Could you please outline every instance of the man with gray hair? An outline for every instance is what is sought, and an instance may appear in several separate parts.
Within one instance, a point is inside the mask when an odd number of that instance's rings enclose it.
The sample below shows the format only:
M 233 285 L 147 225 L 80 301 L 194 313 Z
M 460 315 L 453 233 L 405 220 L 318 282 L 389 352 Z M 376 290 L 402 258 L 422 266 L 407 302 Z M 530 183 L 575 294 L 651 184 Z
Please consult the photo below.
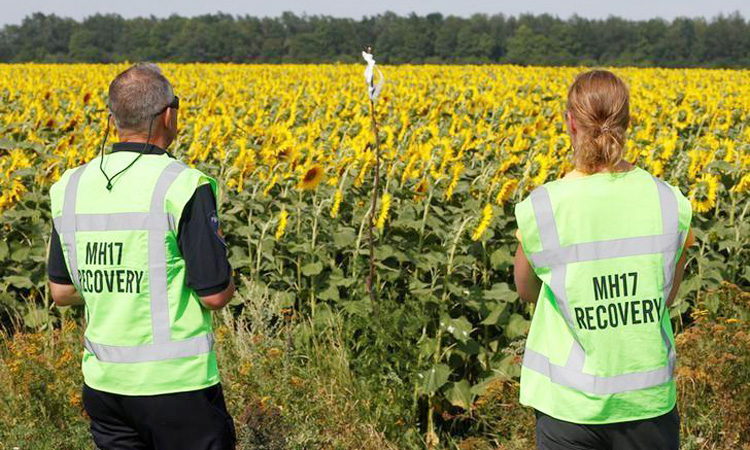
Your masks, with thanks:
M 101 155 L 86 164 L 66 171 L 50 190 L 53 227 L 48 266 L 51 296 L 58 306 L 85 305 L 87 327 L 84 335 L 83 374 L 83 404 L 91 420 L 91 432 L 97 448 L 104 450 L 232 450 L 236 443 L 233 421 L 226 408 L 217 366 L 210 311 L 225 307 L 235 290 L 217 215 L 216 181 L 176 160 L 166 150 L 177 135 L 178 98 L 159 68 L 153 64 L 138 64 L 119 74 L 109 86 L 110 121 L 114 121 L 119 139 L 105 155 L 106 134 Z

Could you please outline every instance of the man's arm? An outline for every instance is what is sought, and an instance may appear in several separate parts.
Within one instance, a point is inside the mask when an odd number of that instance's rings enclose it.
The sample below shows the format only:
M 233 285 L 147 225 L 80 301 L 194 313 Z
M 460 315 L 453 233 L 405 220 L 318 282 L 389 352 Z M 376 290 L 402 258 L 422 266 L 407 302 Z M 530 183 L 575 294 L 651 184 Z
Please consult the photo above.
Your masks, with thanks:
M 72 283 L 65 261 L 59 235 L 53 225 L 48 258 L 48 273 L 50 294 L 54 302 L 58 306 L 84 305 L 84 301 Z
M 49 281 L 50 294 L 55 304 L 59 307 L 66 306 L 82 305 L 85 303 L 73 284 L 58 284 L 53 281 Z
M 519 296 L 523 301 L 534 303 L 537 301 L 542 284 L 541 280 L 537 276 L 526 257 L 520 242 L 515 256 L 514 269 L 514 281 L 516 285 Z
M 232 297 L 235 291 L 235 286 L 233 280 L 230 280 L 230 284 L 227 288 L 220 292 L 216 294 L 200 297 L 201 302 L 206 309 L 214 310 L 218 310 L 224 307 L 228 304 Z
M 231 268 L 227 256 L 226 245 L 219 231 L 216 201 L 210 185 L 206 184 L 197 188 L 193 196 L 184 208 L 178 228 L 178 244 L 186 264 L 186 284 L 196 292 L 201 301 L 202 305 L 208 309 L 215 310 L 223 308 L 231 299 L 235 289 L 231 274 Z

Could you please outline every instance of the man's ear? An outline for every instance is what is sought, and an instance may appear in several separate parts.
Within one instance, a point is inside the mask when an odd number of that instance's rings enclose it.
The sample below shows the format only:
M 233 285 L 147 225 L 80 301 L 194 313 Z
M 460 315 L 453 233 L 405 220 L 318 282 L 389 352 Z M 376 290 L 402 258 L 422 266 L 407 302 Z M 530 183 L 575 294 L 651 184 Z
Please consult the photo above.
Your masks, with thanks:
M 107 126 L 110 130 L 114 130 L 114 135 L 118 137 L 119 140 L 120 134 L 120 133 L 116 125 L 116 122 L 111 112 L 108 115 L 107 122 Z
M 163 125 L 165 129 L 171 130 L 172 128 L 173 112 L 172 108 L 166 108 L 166 109 L 163 115 L 162 114 Z

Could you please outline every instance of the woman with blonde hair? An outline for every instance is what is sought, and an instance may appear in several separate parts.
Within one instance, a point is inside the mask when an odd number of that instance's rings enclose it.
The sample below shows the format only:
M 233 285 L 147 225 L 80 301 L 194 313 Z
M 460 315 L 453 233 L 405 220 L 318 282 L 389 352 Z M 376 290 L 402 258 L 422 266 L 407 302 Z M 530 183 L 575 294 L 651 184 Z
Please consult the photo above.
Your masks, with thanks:
M 596 70 L 580 74 L 569 89 L 565 119 L 574 149 L 575 170 L 562 178 L 539 187 L 515 207 L 520 245 L 515 258 L 514 277 L 521 299 L 537 303 L 525 349 L 521 378 L 521 403 L 534 408 L 537 416 L 536 436 L 538 449 L 678 450 L 679 444 L 679 419 L 676 407 L 674 339 L 668 309 L 676 294 L 684 272 L 685 248 L 693 242 L 689 226 L 692 213 L 689 201 L 675 188 L 623 159 L 629 120 L 629 92 L 624 82 L 610 71 Z

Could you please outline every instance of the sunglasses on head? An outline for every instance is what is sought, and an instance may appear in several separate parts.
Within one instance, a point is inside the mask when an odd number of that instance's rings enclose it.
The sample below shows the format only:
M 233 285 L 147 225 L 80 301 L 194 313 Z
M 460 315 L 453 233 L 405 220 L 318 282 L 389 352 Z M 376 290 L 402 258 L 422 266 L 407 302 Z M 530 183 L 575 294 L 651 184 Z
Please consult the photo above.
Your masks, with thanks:
M 179 109 L 180 102 L 179 97 L 175 95 L 171 103 L 165 106 L 162 110 L 155 114 L 155 115 L 159 115 L 166 111 L 166 109 L 171 108 L 177 110 Z

